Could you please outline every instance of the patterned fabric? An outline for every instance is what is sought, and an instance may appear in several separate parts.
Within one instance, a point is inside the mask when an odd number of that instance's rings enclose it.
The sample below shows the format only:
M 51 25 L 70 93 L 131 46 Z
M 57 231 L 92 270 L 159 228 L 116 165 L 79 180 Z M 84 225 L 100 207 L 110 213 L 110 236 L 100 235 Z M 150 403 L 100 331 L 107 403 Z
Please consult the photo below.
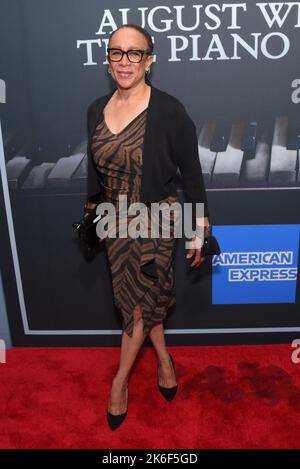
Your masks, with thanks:
M 112 276 L 114 299 L 115 305 L 121 314 L 123 330 L 132 338 L 134 320 L 133 313 L 135 306 L 140 302 L 143 322 L 143 331 L 146 335 L 155 323 L 163 320 L 166 316 L 168 309 L 175 304 L 175 289 L 174 266 L 176 239 L 174 235 L 174 212 L 170 210 L 170 232 L 167 237 L 162 237 L 163 227 L 167 226 L 168 218 L 156 216 L 156 220 L 159 224 L 159 237 L 151 237 L 151 211 L 149 203 L 145 219 L 148 223 L 148 237 L 142 236 L 134 238 L 124 232 L 123 228 L 130 230 L 130 223 L 141 213 L 128 214 L 127 220 L 116 224 L 116 237 L 105 237 L 105 243 Z M 147 107 L 127 125 L 123 130 L 116 134 L 112 133 L 106 124 L 104 116 L 96 128 L 92 140 L 92 154 L 103 183 L 103 201 L 113 203 L 116 211 L 116 219 L 118 223 L 120 209 L 129 208 L 129 204 L 139 201 L 142 170 L 142 153 L 147 111 Z M 173 203 L 177 201 L 177 195 L 172 195 L 159 202 Z M 141 229 L 146 227 L 143 221 L 136 227 Z M 119 197 L 127 195 L 127 206 L 125 198 L 121 203 Z

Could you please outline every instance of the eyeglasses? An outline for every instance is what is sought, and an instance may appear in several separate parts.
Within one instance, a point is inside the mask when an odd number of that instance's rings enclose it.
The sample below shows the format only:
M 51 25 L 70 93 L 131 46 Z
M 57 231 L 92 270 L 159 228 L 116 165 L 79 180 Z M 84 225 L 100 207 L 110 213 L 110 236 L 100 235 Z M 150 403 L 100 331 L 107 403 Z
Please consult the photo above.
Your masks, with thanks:
M 141 50 L 137 49 L 125 51 L 122 50 L 117 48 L 107 48 L 108 57 L 111 61 L 116 62 L 118 62 L 122 60 L 124 53 L 127 57 L 130 62 L 135 63 L 141 62 L 142 59 L 144 55 L 149 53 L 151 49 Z

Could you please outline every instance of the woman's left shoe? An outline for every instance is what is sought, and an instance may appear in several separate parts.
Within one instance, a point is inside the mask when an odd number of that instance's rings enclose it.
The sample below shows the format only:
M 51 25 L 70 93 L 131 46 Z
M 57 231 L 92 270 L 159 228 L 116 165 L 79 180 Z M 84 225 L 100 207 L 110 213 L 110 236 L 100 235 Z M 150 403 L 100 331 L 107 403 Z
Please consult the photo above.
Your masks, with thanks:
M 170 388 L 164 387 L 158 384 L 158 386 L 159 390 L 163 396 L 167 401 L 171 401 L 175 396 L 178 388 L 178 384 Z M 171 362 L 174 370 L 174 362 L 172 356 L 169 354 Z
M 111 413 L 107 410 L 106 414 L 107 420 L 109 425 L 112 430 L 116 430 L 119 427 L 126 417 L 128 410 L 128 408 L 124 413 L 117 415 L 115 415 Z M 126 389 L 127 402 L 128 404 L 128 386 Z

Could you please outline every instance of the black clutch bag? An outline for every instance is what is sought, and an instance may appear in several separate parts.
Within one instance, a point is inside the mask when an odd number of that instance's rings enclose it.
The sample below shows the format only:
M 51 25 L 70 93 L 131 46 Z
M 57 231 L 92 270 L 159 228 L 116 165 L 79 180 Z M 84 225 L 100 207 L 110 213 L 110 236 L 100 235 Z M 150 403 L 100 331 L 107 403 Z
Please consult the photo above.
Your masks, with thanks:
M 215 236 L 212 235 L 210 231 L 211 230 L 211 226 L 207 227 L 209 228 L 204 228 L 204 237 L 203 244 L 201 248 L 201 254 L 203 257 L 208 256 L 218 255 L 222 252 L 221 251 L 219 244 Z M 203 228 L 199 229 L 197 226 L 196 231 L 196 235 L 198 235 L 201 239 L 203 235 Z
M 221 251 L 219 244 L 217 240 L 213 235 L 209 234 L 208 236 L 204 237 L 204 241 L 201 252 L 202 256 L 207 256 L 218 255 L 222 252 Z
M 90 209 L 85 207 L 84 209 L 85 215 L 80 221 L 72 223 L 72 227 L 75 228 L 78 234 L 79 241 L 84 250 L 89 253 L 93 251 L 97 247 L 101 241 L 96 232 L 96 226 L 100 216 L 96 214 L 96 209 Z

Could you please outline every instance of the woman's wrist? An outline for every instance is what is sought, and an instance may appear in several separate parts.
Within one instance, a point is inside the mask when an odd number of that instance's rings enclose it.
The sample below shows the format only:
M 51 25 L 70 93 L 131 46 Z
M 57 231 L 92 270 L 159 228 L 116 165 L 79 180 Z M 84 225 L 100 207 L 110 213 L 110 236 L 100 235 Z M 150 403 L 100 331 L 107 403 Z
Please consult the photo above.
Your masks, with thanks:
M 97 204 L 90 202 L 86 202 L 84 206 L 85 209 L 91 209 L 93 210 L 97 205 Z

